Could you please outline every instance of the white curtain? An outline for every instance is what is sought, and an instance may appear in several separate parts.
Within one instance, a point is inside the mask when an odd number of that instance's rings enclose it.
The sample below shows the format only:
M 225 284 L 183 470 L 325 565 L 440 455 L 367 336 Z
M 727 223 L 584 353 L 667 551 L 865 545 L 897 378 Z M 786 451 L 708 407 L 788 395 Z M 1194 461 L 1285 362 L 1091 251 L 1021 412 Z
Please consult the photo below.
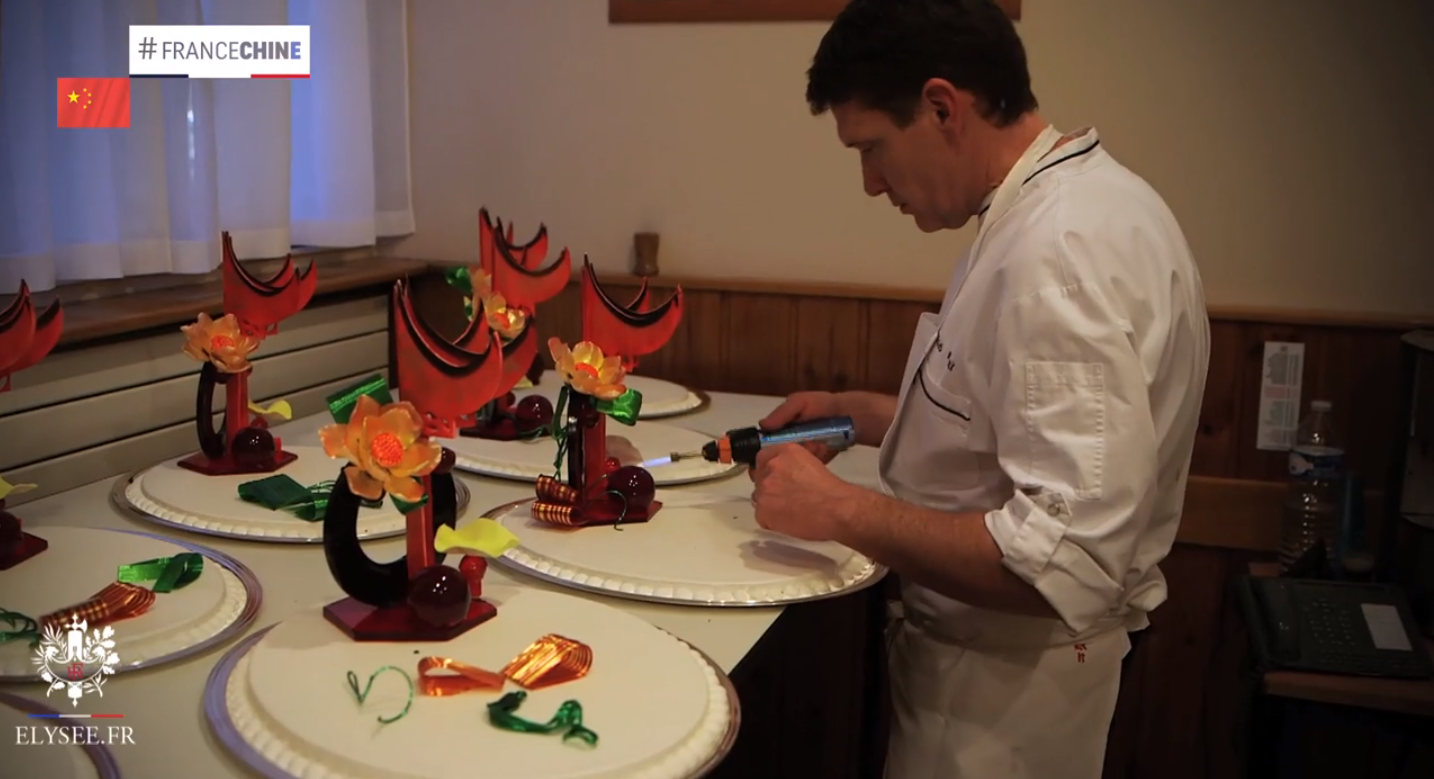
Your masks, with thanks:
M 347 247 L 373 245 L 375 238 L 413 233 L 409 167 L 406 0 L 4 0 L 0 2 L 0 294 L 14 293 L 23 278 L 37 292 L 68 281 L 118 278 L 157 273 L 206 273 L 219 265 L 221 230 L 232 233 L 239 257 L 283 256 L 293 246 Z M 311 78 L 288 80 L 131 79 L 131 126 L 127 129 L 56 129 L 56 79 L 62 77 L 122 77 L 128 75 L 128 26 L 132 24 L 310 25 Z

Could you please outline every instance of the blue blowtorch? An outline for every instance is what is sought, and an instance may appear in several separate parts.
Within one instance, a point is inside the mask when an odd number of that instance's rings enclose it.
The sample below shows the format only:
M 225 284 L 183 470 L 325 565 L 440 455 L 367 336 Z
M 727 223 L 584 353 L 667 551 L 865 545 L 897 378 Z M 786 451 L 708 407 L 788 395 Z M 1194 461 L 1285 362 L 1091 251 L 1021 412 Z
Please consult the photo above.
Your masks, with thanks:
M 643 467 L 651 467 L 699 457 L 711 462 L 734 463 L 754 467 L 759 451 L 764 447 L 785 444 L 821 443 L 836 451 L 845 450 L 856 443 L 856 434 L 853 420 L 848 416 L 801 421 L 777 430 L 763 430 L 756 426 L 734 430 L 708 443 L 698 452 L 676 453 L 644 463 Z

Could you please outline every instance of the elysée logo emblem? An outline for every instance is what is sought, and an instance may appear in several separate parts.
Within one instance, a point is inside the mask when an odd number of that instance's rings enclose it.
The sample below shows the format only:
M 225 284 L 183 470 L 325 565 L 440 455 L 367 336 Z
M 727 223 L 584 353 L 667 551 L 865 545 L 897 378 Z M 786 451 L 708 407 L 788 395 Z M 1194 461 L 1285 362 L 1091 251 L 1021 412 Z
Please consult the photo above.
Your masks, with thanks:
M 76 617 L 62 629 L 52 625 L 47 625 L 33 659 L 43 680 L 48 684 L 47 697 L 53 692 L 64 689 L 73 706 L 77 706 L 81 697 L 87 693 L 103 696 L 102 689 L 106 676 L 113 674 L 120 658 L 115 651 L 114 629 L 109 626 L 87 632 L 87 622 Z

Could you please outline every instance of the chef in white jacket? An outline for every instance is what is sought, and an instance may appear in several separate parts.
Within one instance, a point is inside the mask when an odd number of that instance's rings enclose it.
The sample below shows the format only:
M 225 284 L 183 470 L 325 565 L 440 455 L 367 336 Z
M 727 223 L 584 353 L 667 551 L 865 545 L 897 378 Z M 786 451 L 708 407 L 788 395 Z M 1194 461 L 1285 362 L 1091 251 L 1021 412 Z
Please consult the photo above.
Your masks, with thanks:
M 1176 537 L 1207 369 L 1209 338 L 1201 281 L 1181 229 L 1157 191 L 1107 153 L 1093 127 L 1062 133 L 1038 115 L 1021 43 L 1009 19 L 989 0 L 854 0 L 833 23 L 813 60 L 807 96 L 814 113 L 832 112 L 840 140 L 859 154 L 866 193 L 884 197 L 927 232 L 978 223 L 974 243 L 957 264 L 939 313 L 922 315 L 896 398 L 868 393 L 795 394 L 762 422 L 769 429 L 805 418 L 851 415 L 862 443 L 880 446 L 880 491 L 845 483 L 824 467 L 828 452 L 787 445 L 764 450 L 753 474 L 757 521 L 766 528 L 806 539 L 838 541 L 892 567 L 903 583 L 903 617 L 893 628 L 891 655 L 892 719 L 887 779 L 1099 779 L 1129 637 L 1168 594 L 1158 566 Z

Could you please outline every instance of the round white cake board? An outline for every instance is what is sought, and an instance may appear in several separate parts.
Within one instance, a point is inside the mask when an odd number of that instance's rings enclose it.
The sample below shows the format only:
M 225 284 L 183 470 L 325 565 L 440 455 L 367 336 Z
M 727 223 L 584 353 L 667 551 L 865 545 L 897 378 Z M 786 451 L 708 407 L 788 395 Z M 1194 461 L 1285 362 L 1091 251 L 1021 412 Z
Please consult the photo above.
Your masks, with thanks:
M 627 375 L 623 381 L 624 385 L 638 392 L 643 397 L 638 419 L 653 419 L 683 415 L 700 410 L 709 402 L 705 394 L 673 382 L 637 375 Z M 555 405 L 563 383 L 561 374 L 553 370 L 546 370 L 536 386 L 513 390 L 515 396 L 520 399 L 529 395 L 542 395 Z
M 456 456 L 456 467 L 469 472 L 502 478 L 535 482 L 540 475 L 555 475 L 566 478 L 566 459 L 556 475 L 553 463 L 557 453 L 557 443 L 551 436 L 527 440 L 503 441 L 464 437 L 442 440 L 442 445 L 453 450 Z M 645 461 L 680 453 L 696 451 L 712 440 L 712 436 L 663 423 L 639 421 L 630 427 L 610 420 L 604 425 L 608 435 L 623 437 L 632 443 Z M 671 486 L 725 478 L 741 471 L 741 464 L 711 463 L 699 457 L 651 468 L 650 472 L 657 486 Z
M 123 719 L 61 719 L 55 709 L 16 695 L 0 691 L 0 727 L 7 742 L 7 756 L 4 760 L 5 775 L 20 778 L 33 777 L 47 779 L 120 779 L 117 763 L 109 749 L 101 743 L 88 743 L 81 745 L 57 743 L 45 733 L 45 729 L 94 727 L 98 732 L 93 738 L 107 741 L 114 727 L 122 727 Z M 19 743 L 21 729 L 25 731 L 25 744 Z
M 205 713 L 215 734 L 238 759 L 263 776 L 279 779 L 322 775 L 331 779 L 468 779 L 596 779 L 630 775 L 650 779 L 688 779 L 708 773 L 730 751 L 740 720 L 737 696 L 728 679 L 706 657 L 678 639 L 623 611 L 581 598 L 531 589 L 493 587 L 484 597 L 498 607 L 497 616 L 449 642 L 413 643 L 354 642 L 325 620 L 318 607 L 298 614 L 235 646 L 214 669 L 205 690 Z M 392 664 L 417 680 L 417 660 L 439 655 L 497 672 L 532 642 L 551 632 L 585 643 L 593 649 L 592 671 L 582 679 L 530 692 L 516 715 L 545 722 L 564 700 L 575 699 L 583 705 L 583 724 L 599 735 L 596 747 L 562 743 L 559 735 L 511 733 L 490 725 L 485 708 L 503 692 L 473 692 L 445 697 L 415 697 L 405 717 L 385 726 L 375 720 L 399 713 L 408 699 L 406 682 L 390 670 L 377 678 L 369 696 L 361 706 L 346 687 L 345 673 L 353 670 L 363 687 L 375 670 Z M 510 681 L 504 692 L 520 689 Z
M 501 523 L 518 537 L 522 545 L 497 560 L 504 566 L 566 587 L 646 601 L 703 606 L 766 606 L 816 600 L 844 594 L 872 585 L 884 576 L 886 568 L 835 542 L 809 542 L 766 531 L 757 524 L 750 498 L 694 492 L 657 491 L 663 508 L 648 522 L 572 529 L 533 519 L 530 500 L 506 505 L 484 515 Z
M 132 515 L 149 522 L 208 535 L 265 542 L 290 543 L 323 543 L 323 521 L 306 521 L 286 512 L 243 501 L 238 495 L 238 485 L 277 474 L 285 474 L 305 486 L 338 479 L 346 462 L 329 458 L 321 447 L 297 445 L 284 447 L 298 455 L 298 459 L 272 473 L 229 476 L 207 476 L 177 466 L 178 457 L 123 478 L 116 484 L 116 504 Z M 360 540 L 380 539 L 404 534 L 407 520 L 386 496 L 382 508 L 359 508 L 358 533 Z M 469 491 L 462 481 L 455 479 L 458 511 L 460 517 L 469 500 Z
M 135 531 L 66 527 L 26 527 L 25 531 L 49 541 L 49 549 L 8 570 L 0 571 L 0 606 L 36 619 L 44 614 L 84 602 L 116 580 L 119 566 L 194 551 L 204 556 L 205 564 L 200 578 L 180 589 L 158 595 L 148 613 L 113 623 L 117 674 L 194 656 L 243 632 L 259 613 L 263 591 L 251 571 L 233 558 L 205 547 Z M 34 652 L 27 641 L 17 640 L 0 644 L 0 682 L 40 683 Z

